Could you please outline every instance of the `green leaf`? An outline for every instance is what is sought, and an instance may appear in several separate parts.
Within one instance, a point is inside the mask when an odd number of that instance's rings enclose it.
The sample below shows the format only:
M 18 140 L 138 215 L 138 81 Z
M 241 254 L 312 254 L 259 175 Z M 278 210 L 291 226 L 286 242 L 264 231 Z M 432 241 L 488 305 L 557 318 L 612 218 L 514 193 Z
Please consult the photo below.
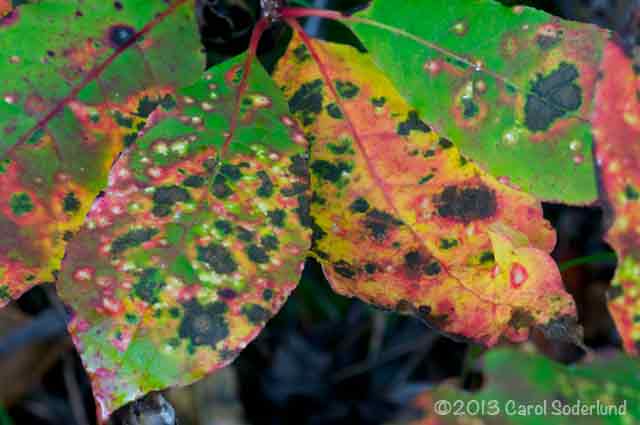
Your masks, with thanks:
M 460 425 L 472 423 L 484 423 L 494 425 L 536 425 L 542 423 L 553 425 L 626 425 L 640 420 L 640 384 L 638 380 L 629 378 L 637 373 L 638 361 L 618 354 L 610 358 L 601 357 L 591 362 L 575 366 L 565 366 L 554 362 L 540 355 L 520 352 L 508 349 L 499 349 L 489 352 L 484 359 L 484 386 L 479 392 L 471 393 L 464 391 L 453 383 L 444 384 L 426 392 L 415 401 L 414 406 L 423 411 L 421 419 L 405 423 L 413 425 Z M 572 413 L 569 409 L 591 409 Z M 436 405 L 440 413 L 436 413 Z
M 134 140 L 151 112 L 158 104 L 169 106 L 175 102 L 171 94 L 175 88 L 190 84 L 200 76 L 204 66 L 192 1 L 135 0 L 107 1 L 46 0 L 37 3 L 22 5 L 0 19 L 0 78 L 4 82 L 0 91 L 0 182 L 3 188 L 0 199 L 0 306 L 21 294 L 33 285 L 54 281 L 66 243 L 80 226 L 96 195 L 106 185 L 109 169 L 124 146 Z
M 610 34 L 593 26 L 566 21 L 527 7 L 507 8 L 491 0 L 433 0 L 426 4 L 417 0 L 398 2 L 373 0 L 368 8 L 345 21 L 361 39 L 379 66 L 392 80 L 411 105 L 417 109 L 427 122 L 458 145 L 464 154 L 475 160 L 494 176 L 503 178 L 544 200 L 578 204 L 592 203 L 597 197 L 596 182 L 592 158 L 592 135 L 589 120 L 593 104 L 593 96 L 604 43 Z
M 57 290 L 75 314 L 69 327 L 90 377 L 101 416 L 106 417 L 115 409 L 149 391 L 189 384 L 230 363 L 279 309 L 298 282 L 309 244 L 306 156 L 306 143 L 288 116 L 286 103 L 266 72 L 255 64 L 245 87 L 241 82 L 243 56 L 209 70 L 199 82 L 178 92 L 176 108 L 154 112 L 140 140 L 118 160 L 111 172 L 109 186 L 93 207 L 82 230 L 69 245 Z

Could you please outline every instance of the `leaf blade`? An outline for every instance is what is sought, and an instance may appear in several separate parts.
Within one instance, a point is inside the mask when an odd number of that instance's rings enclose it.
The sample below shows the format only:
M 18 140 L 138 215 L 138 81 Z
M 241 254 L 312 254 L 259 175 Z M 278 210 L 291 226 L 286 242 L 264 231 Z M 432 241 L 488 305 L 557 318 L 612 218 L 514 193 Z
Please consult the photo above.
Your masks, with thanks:
M 298 130 L 288 125 L 287 108 L 265 71 L 255 64 L 241 100 L 240 117 L 225 156 L 221 156 L 230 137 L 226 134 L 236 110 L 236 92 L 244 57 L 238 57 L 209 71 L 198 83 L 179 91 L 175 110 L 154 113 L 143 137 L 115 164 L 105 196 L 99 199 L 88 217 L 86 225 L 70 245 L 63 265 L 59 293 L 76 313 L 69 327 L 92 380 L 93 389 L 104 417 L 123 404 L 147 392 L 175 385 L 186 385 L 227 364 L 257 335 L 268 319 L 275 314 L 297 284 L 309 243 L 309 233 L 305 227 L 307 178 L 304 166 L 296 168 L 294 164 L 305 159 L 304 140 L 292 141 Z
M 86 3 L 45 1 L 17 8 L 0 21 L 0 46 L 9 58 L 0 65 L 0 72 L 10 83 L 3 88 L 0 106 L 0 126 L 5 136 L 0 144 L 1 158 L 0 179 L 7 189 L 0 198 L 0 225 L 3 235 L 0 245 L 0 262 L 3 272 L 0 278 L 1 305 L 36 284 L 54 281 L 67 241 L 79 227 L 99 191 L 105 186 L 109 169 L 122 148 L 132 141 L 155 105 L 171 101 L 172 86 L 182 86 L 196 79 L 204 65 L 192 10 L 186 0 L 173 2 L 129 0 L 118 2 L 98 2 Z M 170 64 L 173 60 L 184 65 L 178 70 Z M 157 51 L 166 48 L 165 57 L 159 57 Z M 30 40 L 30 46 L 21 41 L 26 38 Z M 179 42 L 182 49 L 171 48 Z M 23 78 L 11 78 L 19 72 Z
M 573 303 L 563 289 L 557 268 L 548 254 L 555 243 L 555 233 L 542 218 L 539 204 L 529 196 L 502 185 L 462 157 L 449 140 L 440 138 L 402 99 L 388 80 L 366 56 L 349 47 L 305 39 L 298 26 L 297 33 L 305 42 L 295 41 L 278 65 L 274 78 L 284 89 L 290 108 L 311 140 L 311 163 L 313 250 L 335 291 L 384 307 L 415 315 L 444 331 L 493 345 L 503 333 L 517 341 L 525 337 L 529 326 L 550 323 L 559 316 L 575 314 Z M 536 293 L 548 292 L 550 302 L 546 305 Z M 517 281 L 511 289 L 509 281 L 514 274 Z M 528 282 L 517 296 L 521 280 Z

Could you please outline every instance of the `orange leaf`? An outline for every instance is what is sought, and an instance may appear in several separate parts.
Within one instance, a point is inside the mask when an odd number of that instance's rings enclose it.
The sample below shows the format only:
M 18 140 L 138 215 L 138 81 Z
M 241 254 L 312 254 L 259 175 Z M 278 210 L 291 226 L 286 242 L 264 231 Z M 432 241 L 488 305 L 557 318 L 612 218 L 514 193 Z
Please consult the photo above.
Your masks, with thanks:
M 575 323 L 575 306 L 569 295 L 564 291 L 558 269 L 548 254 L 555 244 L 555 232 L 542 216 L 540 205 L 534 198 L 497 181 L 460 155 L 451 142 L 438 136 L 409 106 L 367 56 L 352 48 L 309 39 L 294 21 L 289 21 L 298 34 L 278 66 L 274 78 L 284 89 L 291 111 L 300 122 L 312 143 L 310 167 L 314 192 L 311 208 L 314 232 L 313 253 L 322 263 L 326 275 L 336 291 L 383 307 L 414 315 L 446 332 L 491 345 L 497 343 L 502 335 L 516 342 L 526 338 L 530 327 Z

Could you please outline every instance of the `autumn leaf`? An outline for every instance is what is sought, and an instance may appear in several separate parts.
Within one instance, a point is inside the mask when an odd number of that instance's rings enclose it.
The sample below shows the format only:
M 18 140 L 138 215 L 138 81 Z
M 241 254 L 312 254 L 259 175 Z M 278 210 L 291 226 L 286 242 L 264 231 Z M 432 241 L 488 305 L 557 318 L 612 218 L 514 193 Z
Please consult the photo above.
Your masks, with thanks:
M 490 345 L 495 344 L 503 336 L 518 342 L 526 337 L 531 326 L 552 326 L 575 322 L 575 307 L 569 295 L 564 291 L 558 269 L 549 254 L 555 243 L 555 233 L 542 216 L 540 205 L 534 198 L 497 181 L 461 155 L 448 139 L 440 137 L 397 92 L 391 83 L 367 56 L 350 47 L 310 40 L 294 20 L 288 20 L 298 33 L 274 74 L 275 81 L 283 87 L 291 110 L 311 141 L 310 168 L 313 193 L 311 208 L 313 235 L 313 253 L 321 262 L 328 279 L 338 293 L 357 297 L 384 308 L 412 314 L 444 331 Z
M 133 141 L 149 114 L 159 104 L 169 107 L 174 104 L 173 91 L 196 80 L 205 67 L 191 1 L 127 0 L 112 2 L 86 2 L 47 0 L 31 5 L 22 5 L 0 19 L 0 77 L 4 82 L 0 94 L 0 182 L 3 189 L 0 198 L 0 306 L 36 284 L 55 281 L 66 244 L 80 226 L 95 197 L 106 185 L 109 170 L 123 147 Z
M 425 5 L 415 1 L 396 2 L 373 0 L 365 9 L 350 18 L 328 11 L 311 12 L 304 9 L 287 11 L 284 16 L 321 15 L 341 20 L 351 28 L 364 44 L 380 68 L 391 80 L 412 107 L 439 132 L 453 140 L 462 151 L 493 175 L 508 178 L 515 185 L 541 199 L 574 204 L 592 203 L 598 198 L 592 156 L 592 131 L 589 119 L 593 106 L 593 96 L 604 45 L 610 33 L 595 26 L 567 21 L 527 7 L 507 8 L 492 0 L 434 0 Z
M 69 328 L 92 382 L 101 417 L 105 418 L 115 409 L 149 391 L 189 384 L 230 363 L 279 309 L 298 282 L 309 245 L 306 152 L 306 142 L 289 117 L 286 103 L 266 72 L 255 64 L 245 87 L 241 82 L 243 56 L 209 70 L 197 84 L 179 91 L 174 109 L 153 113 L 144 136 L 121 157 L 111 171 L 109 186 L 93 207 L 83 228 L 69 245 L 58 287 L 59 294 L 74 312 Z M 241 90 L 240 109 L 236 111 L 237 90 Z
M 489 351 L 483 358 L 484 386 L 479 392 L 465 392 L 454 382 L 448 382 L 426 391 L 415 400 L 411 410 L 419 412 L 419 418 L 393 422 L 393 425 L 461 425 L 480 423 L 492 425 L 521 425 L 543 423 L 554 425 L 571 425 L 576 423 L 576 417 L 580 417 L 579 423 L 591 425 L 622 425 L 637 422 L 640 418 L 640 402 L 638 381 L 629 378 L 637 373 L 638 361 L 619 355 L 608 358 L 599 357 L 590 362 L 574 366 L 565 366 L 554 362 L 541 355 L 505 349 Z M 576 407 L 584 409 L 593 409 L 576 413 Z
M 637 74 L 637 66 L 631 58 L 630 53 L 615 41 L 610 41 L 605 51 L 602 76 L 597 90 L 596 107 L 593 118 L 596 143 L 596 156 L 600 177 L 603 198 L 609 217 L 610 227 L 607 234 L 607 240 L 616 250 L 618 257 L 618 268 L 608 293 L 609 307 L 623 341 L 625 349 L 630 353 L 638 354 L 640 347 L 640 297 L 638 290 L 640 286 L 640 103 L 637 95 L 640 84 Z

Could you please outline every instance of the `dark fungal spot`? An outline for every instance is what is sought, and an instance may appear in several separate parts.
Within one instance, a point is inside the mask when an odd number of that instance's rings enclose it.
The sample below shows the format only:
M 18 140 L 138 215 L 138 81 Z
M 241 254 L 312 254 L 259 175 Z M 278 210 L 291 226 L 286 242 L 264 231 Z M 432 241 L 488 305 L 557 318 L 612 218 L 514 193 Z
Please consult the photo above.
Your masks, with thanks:
M 355 97 L 360 91 L 359 87 L 352 83 L 353 82 L 337 80 L 335 84 L 336 89 L 341 98 L 347 99 L 351 99 Z
M 156 304 L 159 300 L 159 294 L 161 290 L 165 285 L 164 281 L 162 280 L 158 269 L 152 268 L 147 268 L 142 273 L 137 283 L 134 284 L 132 294 L 136 297 L 150 304 Z
M 222 288 L 217 291 L 218 296 L 219 296 L 224 299 L 230 300 L 236 298 L 238 294 L 237 293 L 236 291 L 230 288 Z
M 480 263 L 483 264 L 496 261 L 493 253 L 494 252 L 488 251 L 482 253 L 479 259 Z
M 129 118 L 124 115 L 119 111 L 115 110 L 113 114 L 113 117 L 115 121 L 120 127 L 131 128 L 133 127 L 133 119 Z
M 152 239 L 158 232 L 158 230 L 153 228 L 143 228 L 139 229 L 131 230 L 115 239 L 111 244 L 111 250 L 112 255 L 117 255 L 130 248 L 138 246 Z
M 203 247 L 198 245 L 197 250 L 197 259 L 202 262 L 207 264 L 215 270 L 215 272 L 222 274 L 230 274 L 236 271 L 238 266 L 233 257 L 232 253 L 225 247 L 211 242 L 209 245 Z
M 264 249 L 268 251 L 273 250 L 277 250 L 279 246 L 279 242 L 276 236 L 272 235 L 266 235 L 261 237 L 261 244 Z
M 544 50 L 548 50 L 558 45 L 562 40 L 562 33 L 558 33 L 557 35 L 549 35 L 539 34 L 536 38 L 536 43 L 540 49 Z
M 315 121 L 317 115 L 322 111 L 323 99 L 322 91 L 323 83 L 321 79 L 318 79 L 311 82 L 303 84 L 289 100 L 289 106 L 291 113 L 298 116 L 301 120 L 303 126 L 307 126 L 311 124 Z
M 124 46 L 134 38 L 135 32 L 134 28 L 124 25 L 113 25 L 109 30 L 108 34 L 108 38 L 113 48 L 119 48 Z
M 337 104 L 333 103 L 332 103 L 328 105 L 327 105 L 326 109 L 329 116 L 335 119 L 341 119 L 343 118 L 343 114 L 340 108 Z
M 360 197 L 359 196 L 350 206 L 350 210 L 356 213 L 362 213 L 366 212 L 369 208 L 369 204 L 364 198 Z
M 448 239 L 444 238 L 440 240 L 440 248 L 446 250 L 450 249 L 458 245 L 458 241 L 454 238 Z
M 163 186 L 156 189 L 153 195 L 154 207 L 152 211 L 155 216 L 165 216 L 171 214 L 171 207 L 178 202 L 187 202 L 191 200 L 189 193 L 185 188 L 173 185 L 171 186 Z
M 471 119 L 478 115 L 479 109 L 476 103 L 471 98 L 467 97 L 463 97 L 462 99 L 463 113 L 463 117 L 466 119 Z
M 314 243 L 322 239 L 327 236 L 327 233 L 318 225 L 314 218 L 311 219 L 312 239 L 313 243 Z
M 63 199 L 63 208 L 66 213 L 74 213 L 80 210 L 81 204 L 79 200 L 73 192 L 68 192 Z
M 214 225 L 223 235 L 227 235 L 231 233 L 232 231 L 232 224 L 230 221 L 222 220 L 217 220 L 214 224 Z
M 349 172 L 352 170 L 352 166 L 342 161 L 339 161 L 335 164 L 325 160 L 316 160 L 311 164 L 311 168 L 314 173 L 318 176 L 323 179 L 334 183 L 338 181 L 341 177 L 343 172 Z
M 63 236 L 63 240 L 67 242 L 68 242 L 72 239 L 74 235 L 73 232 L 69 231 L 65 231 Z
M 240 167 L 232 164 L 223 164 L 220 169 L 220 173 L 231 180 L 232 181 L 236 181 L 242 178 L 242 173 Z
M 386 98 L 383 96 L 381 97 L 375 97 L 371 99 L 372 104 L 376 107 L 380 107 L 384 106 L 386 102 Z
M 310 213 L 310 198 L 306 196 L 298 196 L 298 205 L 294 210 L 298 217 L 300 224 L 305 227 L 310 227 L 312 224 Z
M 271 311 L 266 309 L 258 304 L 244 305 L 242 309 L 242 314 L 246 316 L 249 322 L 254 325 L 260 325 L 266 322 L 272 315 Z
M 304 178 L 308 178 L 308 165 L 307 160 L 303 155 L 297 154 L 291 157 L 291 165 L 289 166 L 289 170 L 293 175 Z
M 404 122 L 399 123 L 396 130 L 398 135 L 405 136 L 409 135 L 411 131 L 419 131 L 425 133 L 431 132 L 431 128 L 418 117 L 417 111 L 409 111 L 407 118 Z
M 250 242 L 254 239 L 255 235 L 254 233 L 245 228 L 241 226 L 238 226 L 236 230 L 238 239 L 244 242 Z
M 259 196 L 265 198 L 272 196 L 274 189 L 273 184 L 268 174 L 264 171 L 259 171 L 256 176 L 261 180 L 261 184 L 256 193 Z
M 536 323 L 534 316 L 529 312 L 522 308 L 515 308 L 512 313 L 511 317 L 508 323 L 509 326 L 515 329 L 527 329 Z
M 268 288 L 263 291 L 262 296 L 263 300 L 268 302 L 269 301 L 273 298 L 273 290 Z
M 8 285 L 0 285 L 0 300 L 9 300 L 11 297 L 11 293 L 10 293 Z
M 246 253 L 249 259 L 254 262 L 260 264 L 264 264 L 269 261 L 269 257 L 266 250 L 254 244 L 251 244 L 246 249 Z
M 15 193 L 11 196 L 9 204 L 14 215 L 18 216 L 22 216 L 30 212 L 34 209 L 34 205 L 32 201 L 30 196 L 26 193 L 22 192 L 17 192 L 19 193 Z
M 579 73 L 574 64 L 561 63 L 558 68 L 547 76 L 538 75 L 537 79 L 532 85 L 531 93 L 527 97 L 525 108 L 525 124 L 529 130 L 534 132 L 547 130 L 555 120 L 571 112 L 578 110 L 582 102 L 582 92 L 580 86 L 576 83 Z
M 130 146 L 136 141 L 137 137 L 137 133 L 130 133 L 124 136 L 124 143 L 126 147 Z
M 283 188 L 281 190 L 281 194 L 286 197 L 292 197 L 306 192 L 308 188 L 307 184 L 298 183 L 294 183 L 292 186 Z
M 301 44 L 293 50 L 293 53 L 298 63 L 301 63 L 305 61 L 310 58 L 310 56 L 306 47 L 302 44 Z
M 628 200 L 635 201 L 639 199 L 640 199 L 640 193 L 634 187 L 630 185 L 626 185 L 624 191 L 625 196 Z
M 138 107 L 137 115 L 145 117 L 155 110 L 157 105 L 153 104 L 156 102 L 152 102 L 146 97 L 144 97 Z M 177 105 L 176 99 L 170 94 L 166 94 L 164 97 L 159 100 L 159 105 L 163 107 L 166 110 L 170 110 L 174 109 Z M 150 108 L 153 106 L 153 109 Z
M 228 198 L 232 193 L 233 195 L 233 191 L 226 183 L 226 178 L 219 174 L 215 176 L 211 189 L 212 194 L 219 199 L 224 199 Z
M 403 224 L 404 223 L 385 212 L 375 209 L 368 212 L 364 221 L 364 225 L 369 231 L 375 240 L 380 241 L 384 240 L 390 227 L 395 227 Z
M 432 313 L 432 308 L 427 305 L 423 305 L 418 307 L 416 316 L 429 326 L 434 328 L 439 329 L 446 326 L 449 321 L 449 316 L 446 314 L 440 314 L 436 315 Z
M 377 267 L 374 263 L 366 263 L 364 267 L 365 272 L 369 274 L 372 274 L 376 272 L 378 268 Z
M 207 345 L 215 349 L 217 343 L 225 339 L 229 334 L 229 330 L 228 325 L 224 316 L 228 309 L 225 303 L 219 301 L 205 305 L 201 305 L 197 300 L 193 299 L 182 305 L 184 312 L 178 331 L 179 337 L 183 339 L 188 339 L 193 346 Z
M 439 274 L 441 271 L 441 267 L 439 263 L 434 261 L 426 266 L 424 269 L 424 271 L 427 275 L 431 276 Z
M 453 143 L 449 140 L 445 138 L 440 138 L 438 144 L 439 142 L 439 146 L 443 149 L 448 149 L 452 147 L 453 147 Z
M 312 197 L 311 202 L 320 205 L 325 205 L 326 203 L 326 199 L 319 194 L 319 193 L 315 191 L 312 193 Z
M 435 150 L 431 149 L 429 149 L 424 151 L 423 155 L 425 158 L 432 157 L 435 155 Z
M 267 214 L 270 220 L 271 224 L 277 227 L 283 227 L 284 225 L 284 221 L 286 217 L 286 213 L 285 211 L 281 209 L 276 209 L 278 210 L 269 211 Z
M 414 279 L 418 278 L 422 273 L 422 269 L 427 263 L 427 259 L 418 251 L 412 251 L 404 255 L 405 267 L 405 273 L 409 278 Z
M 433 202 L 436 206 L 438 215 L 444 218 L 448 218 L 465 222 L 469 222 L 475 220 L 489 218 L 495 214 L 497 207 L 496 195 L 494 191 L 485 186 L 469 187 L 460 187 L 451 185 L 446 187 L 439 195 L 434 196 Z
M 115 1 L 114 4 L 115 9 L 119 11 L 123 9 L 123 5 L 121 1 Z
M 338 144 L 330 143 L 327 144 L 327 149 L 334 154 L 338 155 L 342 155 L 346 153 L 354 154 L 352 147 L 352 141 L 346 138 L 342 140 Z
M 430 181 L 434 176 L 434 174 L 429 174 L 419 179 L 418 184 L 422 185 Z
M 193 175 L 188 177 L 183 181 L 183 185 L 188 187 L 197 188 L 202 187 L 205 183 L 205 179 L 201 176 Z
M 335 272 L 344 277 L 350 279 L 354 279 L 357 274 L 357 272 L 353 266 L 344 260 L 340 260 L 333 265 Z

